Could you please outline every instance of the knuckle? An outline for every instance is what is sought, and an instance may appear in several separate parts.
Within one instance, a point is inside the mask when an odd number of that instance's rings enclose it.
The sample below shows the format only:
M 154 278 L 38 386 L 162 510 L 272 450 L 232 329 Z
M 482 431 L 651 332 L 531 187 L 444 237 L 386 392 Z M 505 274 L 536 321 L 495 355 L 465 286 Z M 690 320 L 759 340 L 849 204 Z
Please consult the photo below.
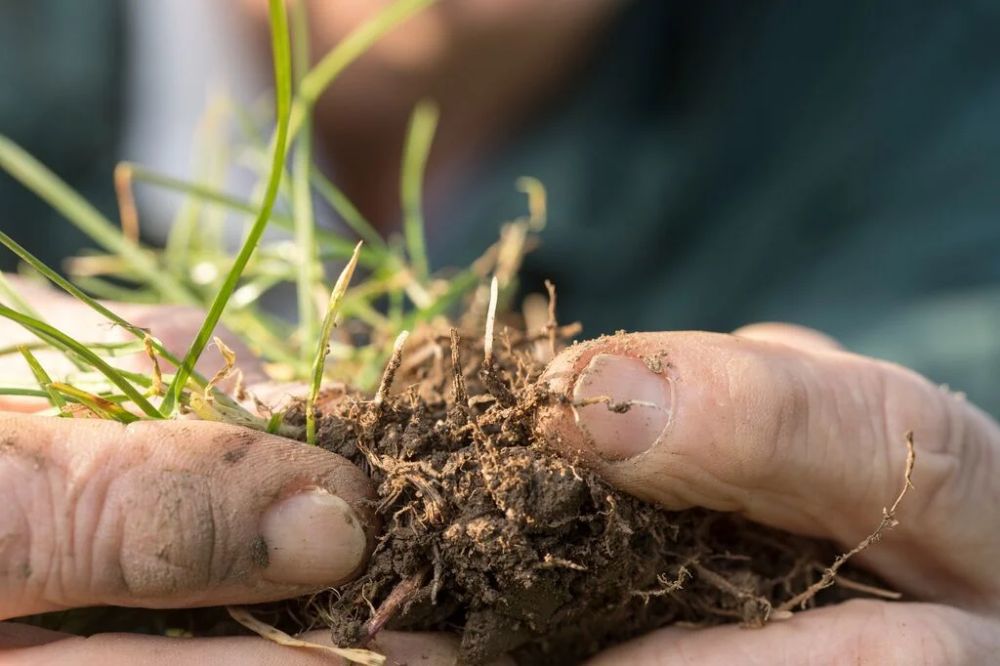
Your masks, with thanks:
M 140 468 L 116 481 L 113 504 L 119 529 L 116 581 L 121 592 L 132 598 L 152 598 L 165 599 L 209 587 L 214 581 L 224 548 L 219 544 L 220 536 L 209 480 L 203 474 L 182 470 L 144 470 Z
M 731 408 L 729 430 L 726 440 L 727 462 L 731 474 L 744 487 L 754 487 L 764 485 L 783 471 L 781 467 L 794 458 L 787 456 L 787 450 L 805 437 L 804 429 L 808 423 L 812 398 L 810 388 L 803 378 L 779 358 L 752 350 L 733 355 L 725 364 L 725 391 Z

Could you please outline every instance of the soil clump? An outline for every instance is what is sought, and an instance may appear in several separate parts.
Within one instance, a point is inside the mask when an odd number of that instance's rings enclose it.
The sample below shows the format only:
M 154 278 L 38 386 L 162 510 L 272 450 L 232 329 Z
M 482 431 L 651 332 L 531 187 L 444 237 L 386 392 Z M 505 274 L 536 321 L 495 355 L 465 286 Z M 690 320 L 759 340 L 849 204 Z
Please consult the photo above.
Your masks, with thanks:
M 461 663 L 480 664 L 506 652 L 523 664 L 572 664 L 623 640 L 665 625 L 707 626 L 731 621 L 757 627 L 788 612 L 774 610 L 818 581 L 838 552 L 831 545 L 751 524 L 738 516 L 699 509 L 670 512 L 615 490 L 583 464 L 552 451 L 536 427 L 539 411 L 566 398 L 539 383 L 546 358 L 556 351 L 556 339 L 574 334 L 574 328 L 550 325 L 547 331 L 533 336 L 506 329 L 497 336 L 496 350 L 485 351 L 483 337 L 444 330 L 426 331 L 393 356 L 375 399 L 335 387 L 326 389 L 318 433 L 320 445 L 361 465 L 371 475 L 378 493 L 373 509 L 382 525 L 368 569 L 361 577 L 331 593 L 303 600 L 295 615 L 329 626 L 336 645 L 377 647 L 378 632 L 383 628 L 451 631 L 461 635 Z M 857 592 L 836 585 L 805 601 L 807 606 L 840 600 Z M 291 423 L 303 418 L 301 405 L 285 416 Z M 872 581 L 870 576 L 844 571 L 854 581 Z

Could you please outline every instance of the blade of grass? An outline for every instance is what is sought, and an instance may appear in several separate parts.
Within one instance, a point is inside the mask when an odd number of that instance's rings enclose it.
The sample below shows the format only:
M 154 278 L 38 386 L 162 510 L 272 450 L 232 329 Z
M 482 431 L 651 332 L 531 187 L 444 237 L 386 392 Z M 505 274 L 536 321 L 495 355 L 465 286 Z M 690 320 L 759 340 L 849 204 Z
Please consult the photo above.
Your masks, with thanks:
M 388 246 L 382 237 L 360 212 L 343 192 L 316 167 L 314 166 L 311 172 L 311 181 L 316 190 L 340 218 L 350 228 L 365 242 L 373 253 L 380 257 L 388 256 Z
M 2 231 L 0 231 L 0 243 L 6 247 L 12 252 L 53 284 L 83 303 L 110 321 L 120 326 L 140 340 L 145 340 L 149 332 L 131 323 L 85 293 L 53 270 Z M 177 367 L 180 367 L 180 360 L 157 340 L 152 338 L 152 346 L 160 356 Z M 205 384 L 205 379 L 195 372 L 191 378 L 202 388 Z
M 316 339 L 318 332 L 317 310 L 313 296 L 319 275 L 318 254 L 316 246 L 315 221 L 310 183 L 310 175 L 312 164 L 312 126 L 311 113 L 306 113 L 302 131 L 298 134 L 292 169 L 292 205 L 298 254 L 296 282 L 297 306 L 299 322 L 298 339 L 304 342 L 300 346 L 302 358 L 307 361 L 310 353 L 308 342 Z M 293 38 L 296 85 L 301 85 L 302 77 L 307 73 L 309 66 L 308 16 L 304 0 L 296 0 L 293 5 Z
M 40 320 L 16 311 L 4 305 L 0 305 L 0 316 L 16 322 L 39 337 L 50 340 L 60 348 L 74 353 L 103 375 L 116 386 L 142 411 L 148 416 L 155 419 L 164 418 L 161 414 L 125 377 L 122 372 L 108 364 L 94 352 L 64 333 Z
M 46 391 L 40 389 L 36 389 L 12 387 L 0 387 L 0 395 L 4 396 L 25 397 L 33 397 L 46 399 L 50 397 Z
M 287 20 L 283 0 L 269 0 L 269 9 L 274 65 L 276 113 L 278 126 L 271 173 L 261 208 L 235 261 L 216 297 L 199 332 L 178 369 L 177 373 L 162 406 L 167 413 L 172 412 L 197 361 L 211 337 L 251 255 L 254 251 L 267 225 L 276 197 L 282 174 L 288 130 L 291 92 L 290 49 Z
M 52 386 L 52 380 L 39 361 L 29 349 L 26 345 L 21 345 L 19 350 L 32 372 L 32 373 L 40 387 L 48 396 L 52 406 L 62 412 L 66 405 L 65 399 Z
M 259 208 L 246 201 L 202 184 L 195 183 L 156 172 L 141 166 L 132 164 L 133 178 L 136 182 L 140 182 L 180 193 L 241 213 L 252 215 L 259 212 Z M 317 240 L 333 258 L 348 259 L 353 251 L 354 243 L 326 229 L 315 229 Z M 287 215 L 272 211 L 270 222 L 276 226 L 294 232 L 294 219 Z M 361 264 L 369 267 L 377 265 L 377 259 L 367 247 L 360 257 Z
M 381 37 L 399 25 L 435 2 L 437 0 L 398 0 L 355 29 L 326 54 L 309 72 L 303 79 L 292 107 L 289 131 L 289 135 L 294 138 L 302 127 L 307 115 L 322 94 L 345 68 L 374 45 Z
M 316 432 L 315 403 L 319 393 L 324 373 L 326 357 L 329 352 L 329 340 L 336 322 L 342 300 L 355 270 L 361 247 L 360 241 L 356 247 L 355 253 L 338 278 L 331 293 L 328 305 L 321 328 L 320 337 L 312 365 L 310 388 L 306 403 L 306 429 L 307 443 L 316 444 Z
M 143 280 L 170 301 L 181 303 L 194 303 L 194 296 L 172 277 L 164 273 L 146 250 L 136 243 L 130 241 L 107 218 L 51 171 L 9 139 L 0 134 L 0 167 L 46 202 L 105 249 L 122 257 Z
M 190 268 L 189 257 L 196 240 L 201 249 L 210 244 L 205 242 L 206 235 L 211 237 L 215 247 L 221 247 L 221 232 L 225 211 L 220 210 L 204 211 L 203 201 L 191 196 L 184 198 L 175 215 L 167 237 L 163 254 L 164 263 L 174 274 L 180 276 L 187 275 Z M 210 101 L 198 122 L 193 142 L 194 158 L 192 166 L 196 170 L 200 183 L 207 177 L 213 182 L 223 182 L 227 171 L 228 145 L 227 133 L 220 127 L 230 106 L 226 97 L 216 94 Z M 204 218 L 204 227 L 200 230 L 197 223 Z
M 83 405 L 102 418 L 127 424 L 137 422 L 139 418 L 116 403 L 99 396 L 89 393 L 71 385 L 54 381 L 51 385 L 53 389 L 78 403 Z
M 107 356 L 120 356 L 129 355 L 142 352 L 144 348 L 142 343 L 136 342 L 123 342 L 117 343 L 95 342 L 82 343 L 89 348 L 100 350 Z M 33 343 L 18 344 L 4 347 L 0 347 L 0 356 L 4 356 L 19 353 L 22 346 L 32 352 L 51 349 L 53 347 L 45 342 L 35 342 Z
M 284 416 L 284 412 L 276 412 L 272 414 L 268 420 L 265 431 L 269 434 L 276 434 L 279 430 Z
M 0 272 L 0 295 L 7 300 L 10 306 L 24 313 L 40 319 L 41 317 L 37 311 L 31 306 L 9 282 L 2 272 Z M 0 236 L 6 236 L 1 231 Z
M 162 301 L 156 294 L 147 290 L 117 284 L 102 278 L 86 276 L 79 276 L 74 278 L 74 282 L 86 293 L 100 299 L 151 305 L 157 305 Z
M 2 273 L 0 273 L 0 295 L 4 296 L 15 309 L 40 321 L 44 321 L 44 317 L 23 298 L 13 287 Z M 87 366 L 77 357 L 70 353 L 66 354 L 67 359 L 79 369 L 85 369 Z M 6 236 L 1 231 L 0 236 Z
M 425 230 L 422 195 L 426 165 L 439 117 L 439 108 L 432 102 L 425 100 L 417 104 L 411 117 L 405 145 L 401 172 L 400 191 L 403 213 L 403 229 L 408 254 L 418 281 L 424 282 L 430 273 L 426 251 Z

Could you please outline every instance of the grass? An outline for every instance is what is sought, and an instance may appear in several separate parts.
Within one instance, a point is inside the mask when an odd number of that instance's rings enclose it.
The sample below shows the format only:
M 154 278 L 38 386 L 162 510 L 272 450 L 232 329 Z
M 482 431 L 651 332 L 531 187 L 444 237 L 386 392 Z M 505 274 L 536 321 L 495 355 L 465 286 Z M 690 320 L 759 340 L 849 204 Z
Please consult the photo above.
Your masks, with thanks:
M 359 243 L 351 259 L 340 275 L 330 295 L 320 331 L 317 348 L 313 358 L 310 388 L 306 403 L 306 435 L 308 444 L 316 444 L 316 422 L 315 405 L 323 380 L 327 356 L 329 352 L 329 340 L 337 321 L 341 304 L 357 265 L 357 258 L 361 248 L 361 243 Z
M 23 345 L 18 348 L 29 367 L 38 384 L 47 395 L 52 406 L 62 414 L 66 406 L 66 401 L 57 389 L 53 387 L 53 381 L 36 357 L 27 346 Z
M 292 189 L 295 242 L 298 252 L 297 297 L 299 324 L 299 333 L 305 341 L 316 339 L 319 333 L 317 310 L 314 297 L 321 269 L 316 246 L 315 221 L 311 183 L 312 151 L 312 123 L 308 115 L 298 136 L 292 172 Z M 302 80 L 308 73 L 310 53 L 307 11 L 304 3 L 298 1 L 293 7 L 294 31 L 295 38 L 294 67 L 296 84 L 300 89 Z M 306 345 L 301 345 L 304 359 L 308 361 Z
M 285 434 L 292 432 L 277 413 L 264 420 L 248 412 L 194 369 L 221 323 L 234 331 L 263 361 L 272 379 L 305 381 L 309 388 L 304 436 L 315 441 L 315 404 L 324 380 L 341 378 L 366 391 L 377 386 L 385 362 L 413 329 L 455 310 L 465 297 L 485 287 L 492 271 L 509 272 L 512 238 L 521 239 L 544 223 L 544 190 L 532 179 L 518 184 L 529 196 L 529 216 L 506 226 L 515 229 L 472 266 L 445 274 L 435 273 L 427 255 L 423 194 L 426 167 L 439 117 L 437 106 L 429 100 L 417 104 L 409 123 L 400 178 L 402 237 L 383 238 L 350 200 L 317 166 L 312 151 L 312 108 L 340 73 L 380 38 L 432 4 L 436 0 L 396 0 L 351 33 L 310 68 L 307 19 L 302 2 L 291 3 L 291 29 L 283 0 L 268 0 L 274 72 L 273 116 L 269 118 L 226 99 L 211 103 L 197 134 L 195 182 L 125 161 L 114 173 L 121 225 L 115 224 L 15 143 L 0 135 L 0 167 L 87 234 L 98 249 L 67 261 L 68 278 L 42 262 L 2 231 L 0 243 L 21 260 L 23 270 L 54 285 L 136 339 L 128 343 L 82 342 L 50 325 L 0 276 L 0 315 L 31 331 L 39 341 L 0 349 L 0 355 L 22 354 L 39 387 L 14 386 L 0 378 L 0 394 L 46 399 L 56 412 L 69 416 L 78 408 L 121 422 L 172 417 L 182 410 Z M 120 315 L 101 297 L 124 301 L 189 305 L 205 309 L 206 316 L 189 348 L 181 355 Z M 139 185 L 172 193 L 180 202 L 165 248 L 154 248 L 141 242 L 141 200 L 132 191 Z M 224 191 L 225 175 L 238 166 L 250 169 L 259 180 L 258 195 L 245 199 Z M 295 290 L 294 322 L 271 313 L 261 302 L 269 293 L 284 289 Z M 49 376 L 36 353 L 55 349 L 73 361 L 77 370 L 60 377 Z M 314 202 L 324 200 L 354 236 L 319 227 Z M 138 374 L 121 368 L 117 359 L 136 354 L 148 355 L 156 371 Z M 348 261 L 332 289 L 325 280 L 324 262 Z M 243 241 L 234 252 L 225 245 L 225 229 L 243 224 Z M 337 337 L 337 321 L 352 318 L 351 338 Z M 232 121 L 242 137 L 234 144 L 226 127 Z M 173 374 L 159 372 L 160 360 L 177 368 Z M 357 269 L 364 277 L 352 286 L 351 277 Z
M 411 118 L 404 151 L 401 175 L 400 193 L 403 210 L 403 227 L 407 250 L 418 280 L 425 282 L 429 274 L 429 265 L 426 250 L 425 227 L 423 215 L 423 193 L 424 174 L 439 116 L 438 108 L 433 102 L 426 100 L 420 102 L 415 109 Z
M 12 309 L 0 304 L 0 316 L 14 321 L 55 347 L 77 356 L 103 375 L 129 398 L 133 404 L 149 418 L 162 419 L 164 415 L 148 401 L 123 374 L 120 369 L 114 368 L 94 352 L 70 336 L 38 319 Z
M 291 101 L 291 51 L 285 7 L 281 0 L 270 0 L 269 7 L 276 90 L 275 94 L 277 122 L 276 141 L 268 183 L 260 210 L 221 287 L 215 297 L 204 321 L 195 339 L 181 363 L 177 373 L 167 392 L 163 408 L 169 414 L 180 398 L 180 394 L 197 361 L 221 320 L 222 314 L 265 230 L 276 199 L 282 176 L 286 142 L 289 134 L 289 117 Z

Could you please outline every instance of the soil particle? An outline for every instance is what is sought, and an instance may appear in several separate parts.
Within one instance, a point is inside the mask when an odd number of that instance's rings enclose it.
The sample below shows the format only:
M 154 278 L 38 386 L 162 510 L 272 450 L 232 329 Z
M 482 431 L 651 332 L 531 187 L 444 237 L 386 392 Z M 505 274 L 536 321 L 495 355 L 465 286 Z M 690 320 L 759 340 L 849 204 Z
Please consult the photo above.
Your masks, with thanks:
M 223 458 L 224 462 L 233 465 L 245 458 L 249 451 L 249 445 L 241 445 L 241 446 L 230 449 L 223 454 Z
M 266 569 L 269 565 L 269 556 L 268 547 L 263 537 L 258 536 L 251 542 L 250 549 L 250 560 L 254 567 L 261 569 Z

